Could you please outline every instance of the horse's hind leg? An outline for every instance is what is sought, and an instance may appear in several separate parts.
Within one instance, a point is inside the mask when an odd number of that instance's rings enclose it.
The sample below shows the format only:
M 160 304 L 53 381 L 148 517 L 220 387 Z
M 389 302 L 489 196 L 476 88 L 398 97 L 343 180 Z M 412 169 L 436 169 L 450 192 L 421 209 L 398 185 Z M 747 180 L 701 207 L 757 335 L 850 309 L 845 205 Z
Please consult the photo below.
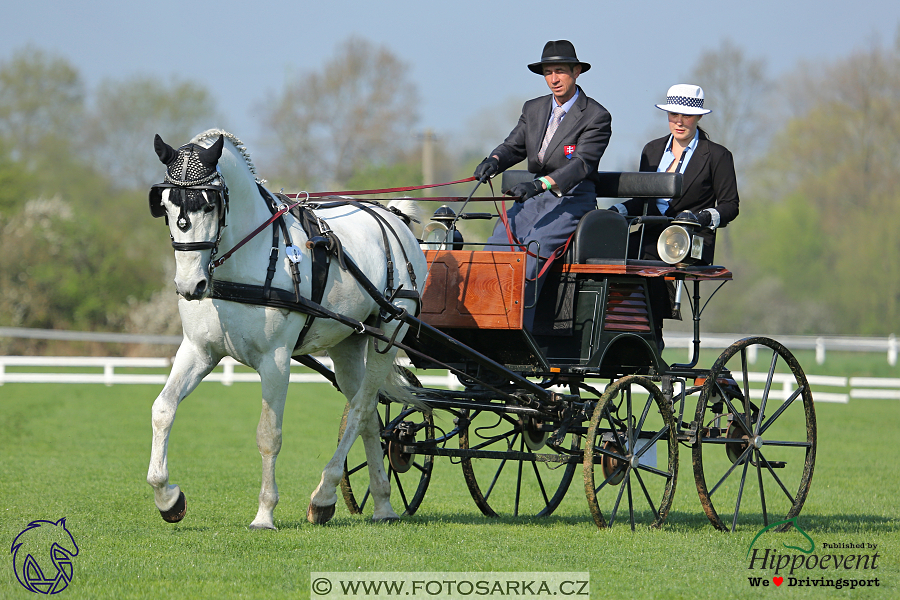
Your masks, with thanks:
M 333 515 L 337 498 L 336 489 L 342 475 L 344 462 L 351 446 L 358 435 L 362 435 L 369 467 L 370 487 L 374 503 L 374 520 L 399 519 L 390 505 L 390 485 L 383 467 L 383 459 L 376 407 L 378 390 L 384 382 L 393 364 L 394 351 L 384 355 L 370 351 L 366 357 L 366 339 L 352 336 L 331 349 L 329 353 L 335 363 L 335 372 L 340 388 L 348 398 L 350 404 L 344 434 L 335 453 L 324 470 L 319 485 L 311 496 L 311 501 L 307 516 L 309 521 L 315 523 L 326 523 Z
M 186 510 L 184 495 L 178 486 L 169 484 L 167 464 L 167 446 L 169 436 L 178 405 L 218 363 L 218 359 L 198 353 L 194 347 L 185 341 L 177 352 L 171 372 L 163 389 L 152 405 L 152 440 L 150 464 L 148 469 L 147 482 L 154 488 L 154 501 L 163 519 L 169 522 L 178 522 L 184 517 Z
M 282 445 L 282 427 L 286 396 L 290 373 L 290 356 L 287 350 L 278 350 L 273 360 L 260 365 L 259 371 L 262 382 L 262 409 L 257 431 L 257 444 L 262 460 L 262 477 L 258 513 L 250 525 L 250 529 L 274 529 L 274 511 L 279 499 L 278 489 L 275 478 L 275 464 Z

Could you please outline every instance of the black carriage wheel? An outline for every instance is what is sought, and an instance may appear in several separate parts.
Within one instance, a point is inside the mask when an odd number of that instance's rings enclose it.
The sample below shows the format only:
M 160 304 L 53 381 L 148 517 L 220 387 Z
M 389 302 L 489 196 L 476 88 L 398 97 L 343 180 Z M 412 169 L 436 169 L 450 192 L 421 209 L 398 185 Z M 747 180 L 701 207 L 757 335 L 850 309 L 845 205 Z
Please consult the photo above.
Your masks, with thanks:
M 769 338 L 757 337 L 740 340 L 724 351 L 716 361 L 703 385 L 697 407 L 698 441 L 693 448 L 693 464 L 696 483 L 702 507 L 713 525 L 721 531 L 735 531 L 739 519 L 757 528 L 795 517 L 799 514 L 807 496 L 813 474 L 816 450 L 816 421 L 812 395 L 806 377 L 794 356 L 781 344 Z M 748 357 L 751 346 L 755 348 L 762 373 L 763 389 L 750 389 L 751 371 Z M 786 378 L 790 391 L 784 393 Z
M 658 387 L 649 379 L 639 376 L 627 376 L 616 381 L 607 388 L 594 409 L 586 437 L 583 463 L 585 490 L 592 517 L 599 528 L 606 528 L 623 521 L 628 522 L 633 531 L 638 524 L 646 524 L 650 527 L 660 527 L 666 519 L 674 496 L 678 466 L 678 445 L 672 408 Z M 642 387 L 644 391 L 633 391 L 632 386 Z M 666 463 L 656 464 L 660 456 Z
M 554 445 L 549 432 L 537 431 L 541 424 L 533 419 L 510 414 L 481 411 L 463 411 L 463 418 L 469 420 L 468 426 L 461 428 L 459 436 L 459 449 L 510 454 L 509 458 L 465 457 L 461 459 L 462 471 L 471 496 L 484 515 L 494 517 L 503 515 L 544 517 L 552 514 L 563 500 L 577 467 L 577 462 L 560 462 L 554 459 L 580 455 L 581 435 L 568 433 L 559 445 Z M 534 460 L 515 457 L 526 455 Z
M 413 515 L 419 508 L 429 485 L 435 456 L 402 453 L 397 447 L 382 439 L 382 451 L 385 458 L 384 464 L 391 487 L 393 501 L 399 496 L 404 508 L 402 515 Z M 362 514 L 368 505 L 371 513 L 368 467 L 363 446 L 360 442 L 354 445 L 344 464 L 344 471 L 340 484 L 343 498 L 351 514 Z M 380 401 L 378 406 L 380 431 L 385 431 L 385 423 L 408 421 L 416 425 L 416 441 L 435 438 L 434 416 L 422 412 L 410 406 L 401 406 L 396 403 Z M 412 387 L 422 387 L 416 377 L 407 369 L 402 369 L 404 376 Z M 343 434 L 349 409 L 349 402 L 345 407 L 340 427 L 339 441 Z M 354 492 L 354 487 L 358 491 L 364 490 L 359 498 Z

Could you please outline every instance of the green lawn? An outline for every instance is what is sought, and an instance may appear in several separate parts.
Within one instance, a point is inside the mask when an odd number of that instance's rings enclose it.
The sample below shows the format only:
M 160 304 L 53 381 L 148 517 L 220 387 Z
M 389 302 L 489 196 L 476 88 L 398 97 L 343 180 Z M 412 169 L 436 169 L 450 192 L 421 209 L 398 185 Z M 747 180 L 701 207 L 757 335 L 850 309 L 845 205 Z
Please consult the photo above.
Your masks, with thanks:
M 281 502 L 276 512 L 277 532 L 248 531 L 256 511 L 261 467 L 254 436 L 259 412 L 258 385 L 205 383 L 180 406 L 169 448 L 170 477 L 187 493 L 188 512 L 184 522 L 172 526 L 160 520 L 145 480 L 150 446 L 150 405 L 160 389 L 156 386 L 127 386 L 6 384 L 0 393 L 0 544 L 8 550 L 14 537 L 32 520 L 64 518 L 80 549 L 70 586 L 61 593 L 67 598 L 148 598 L 172 593 L 185 598 L 308 598 L 311 571 L 590 571 L 592 598 L 674 598 L 867 597 L 896 598 L 900 592 L 900 540 L 897 515 L 900 490 L 900 450 L 895 440 L 900 402 L 852 399 L 848 405 L 818 403 L 818 456 L 811 492 L 798 523 L 817 543 L 877 543 L 879 556 L 877 571 L 839 572 L 838 577 L 879 577 L 881 587 L 857 591 L 814 588 L 751 588 L 747 552 L 757 530 L 725 534 L 713 530 L 699 506 L 691 470 L 689 449 L 681 448 L 680 474 L 672 512 L 661 531 L 596 530 L 587 508 L 579 469 L 561 507 L 550 518 L 483 518 L 466 491 L 460 467 L 446 458 L 437 458 L 432 482 L 419 513 L 393 526 L 376 525 L 349 513 L 340 501 L 335 519 L 325 527 L 309 525 L 304 518 L 309 496 L 334 448 L 344 400 L 329 385 L 294 385 L 290 391 L 284 426 L 284 447 L 277 466 Z M 0 569 L 0 598 L 33 598 L 15 579 L 10 553 Z M 755 544 L 788 553 L 781 544 L 798 545 L 799 533 L 768 534 Z M 814 374 L 834 374 L 810 367 Z

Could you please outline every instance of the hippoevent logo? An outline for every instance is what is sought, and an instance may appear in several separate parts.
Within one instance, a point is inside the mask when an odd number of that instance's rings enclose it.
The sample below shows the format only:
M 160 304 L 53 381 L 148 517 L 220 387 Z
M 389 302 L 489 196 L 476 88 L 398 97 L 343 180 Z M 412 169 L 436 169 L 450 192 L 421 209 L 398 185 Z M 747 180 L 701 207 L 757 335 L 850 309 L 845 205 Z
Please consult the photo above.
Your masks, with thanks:
M 837 589 L 880 586 L 880 581 L 873 571 L 877 569 L 880 555 L 877 551 L 877 544 L 864 542 L 860 543 L 852 542 L 821 543 L 819 553 L 815 541 L 798 525 L 796 517 L 769 525 L 758 532 L 747 550 L 748 569 L 754 572 L 747 578 L 751 587 L 785 586 L 790 587 L 832 587 Z M 805 538 L 801 545 L 792 545 L 782 542 L 780 548 L 765 547 L 765 541 L 773 539 L 768 537 L 758 544 L 761 537 L 770 530 L 776 528 L 787 529 L 790 525 Z
M 13 568 L 19 583 L 29 591 L 42 594 L 56 594 L 66 589 L 73 576 L 73 558 L 78 555 L 79 549 L 73 537 L 66 527 L 66 519 L 62 518 L 57 521 L 35 520 L 16 536 L 12 544 L 11 551 L 13 555 Z

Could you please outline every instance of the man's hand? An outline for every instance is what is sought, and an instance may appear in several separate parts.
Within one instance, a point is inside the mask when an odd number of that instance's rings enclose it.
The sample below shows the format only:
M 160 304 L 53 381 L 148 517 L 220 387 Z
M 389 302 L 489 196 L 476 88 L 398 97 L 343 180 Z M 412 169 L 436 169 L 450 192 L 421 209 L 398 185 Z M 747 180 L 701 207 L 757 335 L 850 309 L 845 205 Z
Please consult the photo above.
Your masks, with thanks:
M 537 180 L 517 184 L 510 189 L 507 193 L 507 195 L 519 197 L 514 201 L 518 203 L 523 203 L 530 198 L 543 192 L 544 190 L 542 183 Z
M 484 159 L 476 168 L 474 172 L 474 177 L 482 183 L 486 183 L 489 178 L 499 173 L 499 160 L 492 156 Z

